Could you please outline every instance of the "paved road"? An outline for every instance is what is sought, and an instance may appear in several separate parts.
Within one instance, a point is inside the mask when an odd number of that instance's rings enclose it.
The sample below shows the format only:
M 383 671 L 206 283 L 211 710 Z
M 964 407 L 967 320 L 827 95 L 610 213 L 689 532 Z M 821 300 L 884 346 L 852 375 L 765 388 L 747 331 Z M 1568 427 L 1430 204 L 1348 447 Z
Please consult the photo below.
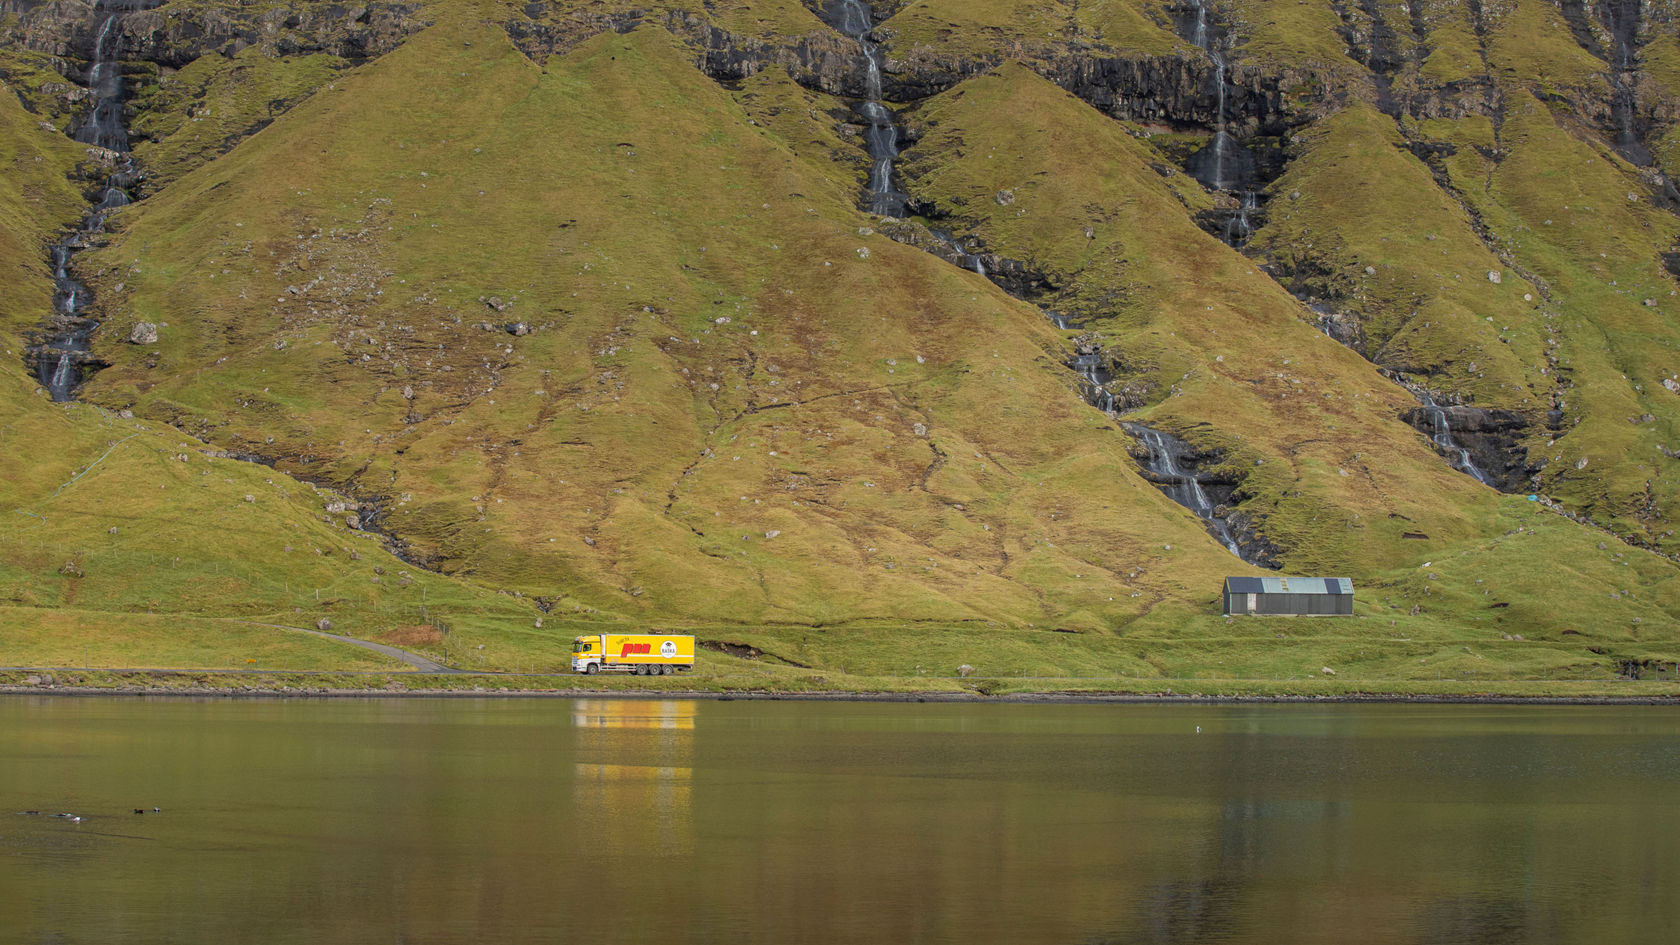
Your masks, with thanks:
M 449 674 L 458 673 L 462 671 L 436 662 L 427 658 L 392 646 L 313 629 L 248 621 L 241 621 L 249 625 L 302 632 L 334 640 L 374 651 L 401 661 L 413 667 L 420 672 L 438 674 Z

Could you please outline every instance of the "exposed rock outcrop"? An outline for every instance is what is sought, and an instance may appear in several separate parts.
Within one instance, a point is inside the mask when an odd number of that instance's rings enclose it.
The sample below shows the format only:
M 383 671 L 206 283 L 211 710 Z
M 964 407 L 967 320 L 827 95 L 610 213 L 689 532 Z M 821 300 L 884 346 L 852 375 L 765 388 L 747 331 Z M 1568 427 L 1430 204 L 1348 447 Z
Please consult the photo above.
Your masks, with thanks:
M 1532 488 L 1531 478 L 1537 470 L 1530 462 L 1522 440 L 1530 425 L 1529 418 L 1510 410 L 1459 405 L 1446 405 L 1439 408 L 1445 413 L 1453 441 L 1468 452 L 1472 461 L 1500 491 L 1510 493 L 1525 492 Z M 1410 425 L 1433 438 L 1437 434 L 1436 421 L 1428 407 L 1421 406 L 1405 412 L 1401 417 Z
M 262 8 L 163 5 L 154 9 L 134 11 L 123 17 L 116 47 L 121 60 L 150 62 L 169 68 L 181 68 L 209 52 L 231 55 L 253 45 L 273 56 L 323 52 L 353 60 L 372 58 L 396 48 L 404 38 L 426 25 L 419 3 L 359 3 L 305 2 Z M 0 42 L 14 42 L 33 51 L 69 59 L 89 59 L 92 37 L 87 31 L 93 5 L 83 0 L 56 0 L 38 4 L 25 0 L 9 0 L 4 6 L 18 15 L 12 27 L 0 30 Z

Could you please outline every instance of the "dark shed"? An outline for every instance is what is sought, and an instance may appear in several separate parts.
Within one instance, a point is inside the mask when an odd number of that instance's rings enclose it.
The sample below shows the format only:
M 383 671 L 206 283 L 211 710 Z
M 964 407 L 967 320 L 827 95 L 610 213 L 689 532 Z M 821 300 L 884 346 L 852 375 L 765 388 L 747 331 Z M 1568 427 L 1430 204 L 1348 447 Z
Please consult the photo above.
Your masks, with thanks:
M 1223 614 L 1228 615 L 1352 615 L 1354 587 L 1348 578 L 1286 577 L 1262 577 L 1228 577 L 1225 581 L 1223 597 Z

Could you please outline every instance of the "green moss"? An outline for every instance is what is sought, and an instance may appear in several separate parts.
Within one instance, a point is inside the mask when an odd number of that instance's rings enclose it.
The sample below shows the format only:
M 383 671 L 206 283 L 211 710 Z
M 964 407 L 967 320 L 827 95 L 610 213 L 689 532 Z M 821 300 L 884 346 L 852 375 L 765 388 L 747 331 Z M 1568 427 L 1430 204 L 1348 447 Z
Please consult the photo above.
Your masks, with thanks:
M 160 75 L 141 89 L 133 104 L 139 116 L 130 129 L 139 142 L 135 157 L 147 170 L 147 188 L 155 191 L 204 161 L 215 158 L 333 79 L 347 65 L 341 58 L 325 54 L 288 57 L 275 56 L 258 46 L 250 46 L 231 57 L 204 55 L 181 70 Z
M 1567 432 L 1530 431 L 1545 490 L 1618 530 L 1673 548 L 1675 402 L 1659 382 L 1679 372 L 1661 256 L 1680 235 L 1630 169 L 1572 115 L 1542 105 L 1603 92 L 1550 9 L 1520 8 L 1488 50 L 1509 107 L 1486 117 L 1392 120 L 1357 102 L 1362 86 L 1327 7 L 1236 4 L 1234 59 L 1287 74 L 1291 115 L 1318 114 L 1331 87 L 1351 89 L 1345 108 L 1285 134 L 1293 164 L 1267 195 L 1269 225 L 1243 255 L 1194 225 L 1231 203 L 1170 168 L 1206 137 L 1116 124 L 1034 73 L 1082 44 L 1123 55 L 1180 55 L 1162 7 L 1139 4 L 908 4 L 882 27 L 894 60 L 1007 62 L 905 112 L 904 181 L 939 226 L 1049 277 L 1048 306 L 1080 317 L 1143 405 L 1133 416 L 1208 449 L 1293 572 L 1348 574 L 1361 587 L 1358 617 L 1345 621 L 1226 621 L 1213 615 L 1220 578 L 1242 566 L 1137 471 L 1129 436 L 1078 398 L 1065 364 L 1073 337 L 986 280 L 886 238 L 857 204 L 868 162 L 850 104 L 801 86 L 779 67 L 723 87 L 695 70 L 696 49 L 661 26 L 678 9 L 744 36 L 798 38 L 825 30 L 803 3 L 656 4 L 631 34 L 591 33 L 631 4 L 554 8 L 561 54 L 536 64 L 512 46 L 503 26 L 525 8 L 440 1 L 425 10 L 439 23 L 366 67 L 250 49 L 148 79 L 137 102 L 155 194 L 116 215 L 110 244 L 77 258 L 103 309 L 93 406 L 51 407 L 22 370 L 19 338 L 51 305 L 44 247 L 86 208 L 71 175 L 85 150 L 36 124 L 55 95 L 40 62 L 7 50 L 0 134 L 0 247 L 9 357 L 0 375 L 0 555 L 0 663 L 57 662 L 97 647 L 105 664 L 305 670 L 382 666 L 375 657 L 292 631 L 328 617 L 337 631 L 372 639 L 419 624 L 449 630 L 415 647 L 468 669 L 557 670 L 575 632 L 654 625 L 760 648 L 761 661 L 706 657 L 694 684 L 706 689 L 1248 692 L 1457 691 L 1506 679 L 1505 691 L 1610 691 L 1617 658 L 1674 658 L 1674 565 L 1457 474 L 1399 416 L 1415 403 L 1362 358 L 1324 338 L 1258 257 L 1360 316 L 1378 362 L 1484 403 L 1538 413 L 1561 396 Z M 1445 11 L 1397 77 L 1398 92 L 1480 75 L 1480 50 L 1465 16 Z M 382 521 L 441 574 L 393 558 L 305 477 L 382 504 Z M 161 324 L 156 346 L 123 342 L 137 319 Z M 227 448 L 274 457 L 277 469 L 207 455 Z
M 1464 210 L 1436 186 L 1429 168 L 1409 152 L 1393 122 L 1373 109 L 1356 106 L 1337 113 L 1296 138 L 1300 156 L 1272 187 L 1266 225 L 1252 242 L 1285 282 L 1326 301 L 1338 312 L 1358 319 L 1367 355 L 1375 362 L 1473 402 L 1536 414 L 1548 405 L 1550 380 L 1542 375 L 1545 324 L 1535 287 L 1525 282 L 1484 244 Z M 1471 156 L 1487 144 L 1456 133 L 1448 144 Z M 1461 122 L 1466 133 L 1488 132 L 1486 121 Z
M 1229 21 L 1237 40 L 1237 58 L 1273 65 L 1326 67 L 1353 72 L 1359 65 L 1348 57 L 1346 44 L 1338 33 L 1341 24 L 1334 9 L 1328 5 L 1280 3 L 1266 0 L 1238 0 L 1228 6 L 1221 4 L 1219 9 Z

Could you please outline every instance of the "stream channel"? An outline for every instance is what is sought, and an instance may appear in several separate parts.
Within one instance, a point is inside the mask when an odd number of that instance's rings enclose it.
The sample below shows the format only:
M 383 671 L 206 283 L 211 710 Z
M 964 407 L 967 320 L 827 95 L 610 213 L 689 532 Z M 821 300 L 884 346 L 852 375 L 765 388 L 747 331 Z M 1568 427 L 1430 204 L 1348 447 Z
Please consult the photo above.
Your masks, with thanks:
M 163 0 L 99 0 L 93 5 L 86 76 L 82 77 L 90 105 L 89 114 L 73 132 L 74 139 L 88 145 L 103 157 L 110 170 L 96 194 L 93 204 L 76 228 L 51 247 L 50 258 L 54 283 L 53 310 L 35 333 L 35 341 L 26 348 L 25 359 L 54 401 L 69 401 L 88 374 L 100 365 L 90 353 L 90 339 L 100 323 L 88 313 L 93 293 L 74 275 L 74 256 L 97 243 L 104 233 L 110 213 L 132 202 L 130 190 L 140 181 L 123 118 L 125 85 L 121 62 L 123 18 L 131 12 L 158 6 Z

